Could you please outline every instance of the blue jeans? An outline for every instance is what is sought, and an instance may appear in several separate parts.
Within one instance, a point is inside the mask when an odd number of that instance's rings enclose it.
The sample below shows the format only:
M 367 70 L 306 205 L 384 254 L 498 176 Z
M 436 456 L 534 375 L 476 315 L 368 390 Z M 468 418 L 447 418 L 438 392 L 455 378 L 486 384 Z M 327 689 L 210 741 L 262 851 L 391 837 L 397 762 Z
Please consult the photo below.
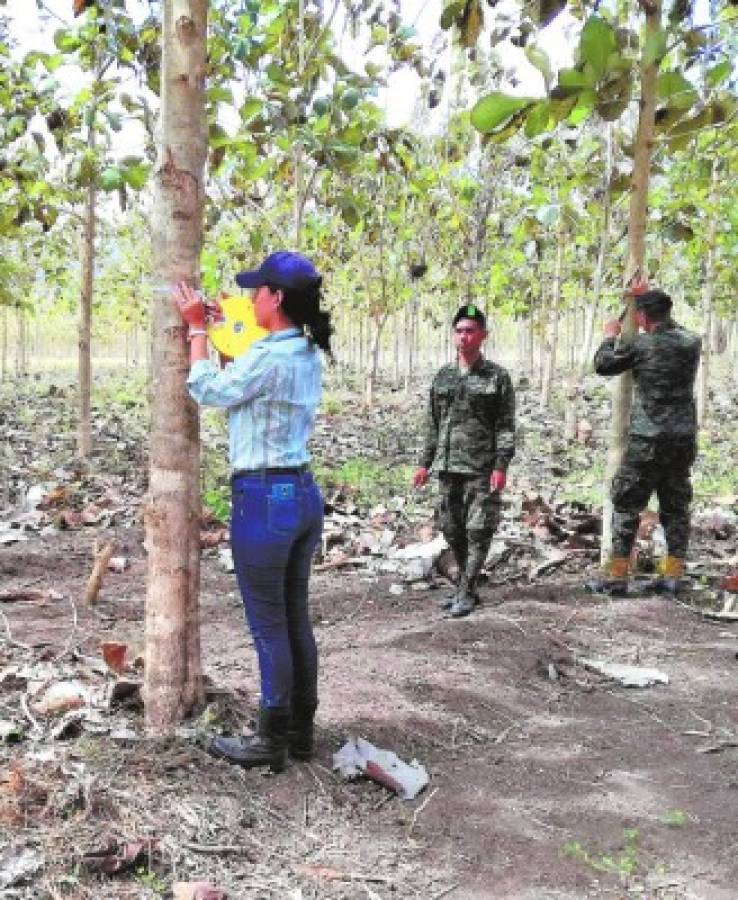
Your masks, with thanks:
M 322 534 L 323 516 L 323 500 L 310 472 L 290 474 L 264 474 L 237 476 L 233 481 L 232 495 L 231 542 L 235 569 L 247 619 L 258 657 L 261 680 L 261 706 L 266 707 L 314 707 L 317 703 L 317 649 L 308 612 L 308 583 L 312 557 Z

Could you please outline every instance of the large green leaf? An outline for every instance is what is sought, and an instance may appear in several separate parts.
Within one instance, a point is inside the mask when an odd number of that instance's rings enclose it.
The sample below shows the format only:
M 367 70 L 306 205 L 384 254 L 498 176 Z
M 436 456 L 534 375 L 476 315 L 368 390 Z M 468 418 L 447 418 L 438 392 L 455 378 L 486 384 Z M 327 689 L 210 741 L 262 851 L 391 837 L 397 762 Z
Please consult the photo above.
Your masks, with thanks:
M 661 62 L 667 50 L 667 40 L 665 31 L 660 27 L 648 30 L 645 41 L 642 58 L 642 63 L 644 67 Z
M 151 166 L 143 162 L 127 165 L 123 170 L 122 174 L 126 183 L 135 190 L 140 190 L 147 184 Z
M 551 64 L 548 54 L 542 49 L 533 44 L 526 45 L 524 52 L 529 62 L 542 74 L 547 91 L 553 79 Z
M 706 74 L 706 81 L 711 87 L 715 87 L 723 83 L 732 73 L 732 63 L 726 59 L 720 62 L 708 70 Z
M 698 95 L 692 84 L 686 79 L 682 73 L 676 70 L 671 70 L 660 74 L 658 79 L 657 88 L 659 99 L 670 105 L 679 109 L 688 109 L 696 103 Z
M 440 21 L 441 28 L 447 30 L 452 27 L 457 17 L 461 15 L 465 5 L 464 0 L 455 0 L 444 7 Z
M 245 99 L 240 108 L 240 115 L 243 123 L 248 123 L 263 110 L 264 103 L 262 99 L 251 97 Z
M 230 88 L 218 85 L 214 85 L 206 89 L 206 96 L 207 100 L 214 103 L 221 102 L 232 104 L 234 101 L 233 94 Z
M 508 121 L 512 116 L 529 106 L 535 101 L 531 98 L 519 97 L 504 94 L 500 92 L 493 92 L 476 103 L 471 112 L 471 124 L 482 133 L 489 133 Z
M 581 60 L 590 64 L 598 80 L 607 70 L 608 59 L 613 51 L 617 51 L 617 43 L 615 33 L 611 25 L 599 16 L 593 15 L 587 19 L 581 33 L 579 51 Z
M 575 94 L 584 89 L 593 87 L 593 80 L 588 73 L 575 68 L 562 68 L 558 74 L 558 88 L 563 96 Z
M 551 103 L 546 100 L 537 103 L 531 108 L 526 117 L 524 133 L 526 137 L 531 138 L 535 137 L 549 130 L 554 126 L 556 121 L 551 112 Z
M 108 192 L 116 190 L 122 186 L 124 182 L 122 171 L 116 167 L 109 167 L 101 172 L 99 179 L 99 185 L 103 190 Z
M 63 53 L 72 53 L 79 49 L 82 45 L 81 39 L 75 34 L 64 29 L 56 30 L 53 38 L 55 46 Z
M 571 126 L 577 126 L 588 119 L 593 112 L 596 100 L 596 96 L 593 90 L 584 90 L 577 96 L 575 105 L 569 114 L 567 121 Z

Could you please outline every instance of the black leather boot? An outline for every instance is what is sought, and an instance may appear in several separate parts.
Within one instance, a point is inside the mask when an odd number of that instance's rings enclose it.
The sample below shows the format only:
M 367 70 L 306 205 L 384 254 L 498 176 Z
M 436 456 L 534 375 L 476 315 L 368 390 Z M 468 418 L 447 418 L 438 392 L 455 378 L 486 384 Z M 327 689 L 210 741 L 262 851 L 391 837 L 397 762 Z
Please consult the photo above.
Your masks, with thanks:
M 213 739 L 208 749 L 213 756 L 226 759 L 230 762 L 246 768 L 267 766 L 275 773 L 281 772 L 285 769 L 287 758 L 287 735 L 290 719 L 289 709 L 279 707 L 267 708 L 262 706 L 259 711 L 259 720 L 256 734 L 229 738 L 217 736 Z
M 288 748 L 290 756 L 298 760 L 307 761 L 313 758 L 315 746 L 314 733 L 314 720 L 317 702 L 307 704 L 293 703 L 287 736 Z
M 447 611 L 447 616 L 451 618 L 461 618 L 470 614 L 479 601 L 476 591 L 477 576 L 461 576 L 458 591 L 456 598 Z

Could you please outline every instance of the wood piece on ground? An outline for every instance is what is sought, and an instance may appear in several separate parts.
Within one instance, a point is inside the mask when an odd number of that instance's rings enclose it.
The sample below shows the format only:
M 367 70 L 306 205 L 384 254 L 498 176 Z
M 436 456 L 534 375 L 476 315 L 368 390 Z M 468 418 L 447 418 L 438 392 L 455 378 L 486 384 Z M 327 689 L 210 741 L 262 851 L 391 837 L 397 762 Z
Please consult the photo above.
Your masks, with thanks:
M 22 588 L 0 591 L 0 602 L 45 602 L 53 598 L 53 594 L 49 591 L 45 590 Z
M 87 605 L 93 605 L 96 601 L 110 560 L 114 553 L 115 545 L 111 542 L 104 547 L 96 556 L 90 576 L 85 590 L 84 601 Z

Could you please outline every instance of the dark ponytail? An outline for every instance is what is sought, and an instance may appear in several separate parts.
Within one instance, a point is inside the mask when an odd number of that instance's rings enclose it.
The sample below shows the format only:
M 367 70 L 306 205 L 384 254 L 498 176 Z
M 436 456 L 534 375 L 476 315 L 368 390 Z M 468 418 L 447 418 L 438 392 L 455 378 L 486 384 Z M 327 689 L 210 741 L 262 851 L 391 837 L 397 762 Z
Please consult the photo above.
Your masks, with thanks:
M 304 329 L 308 338 L 322 350 L 332 357 L 330 339 L 333 332 L 330 313 L 320 308 L 322 278 L 319 277 L 312 282 L 303 287 L 284 288 L 270 285 L 271 291 L 279 290 L 283 293 L 282 309 L 285 314 L 296 326 Z

